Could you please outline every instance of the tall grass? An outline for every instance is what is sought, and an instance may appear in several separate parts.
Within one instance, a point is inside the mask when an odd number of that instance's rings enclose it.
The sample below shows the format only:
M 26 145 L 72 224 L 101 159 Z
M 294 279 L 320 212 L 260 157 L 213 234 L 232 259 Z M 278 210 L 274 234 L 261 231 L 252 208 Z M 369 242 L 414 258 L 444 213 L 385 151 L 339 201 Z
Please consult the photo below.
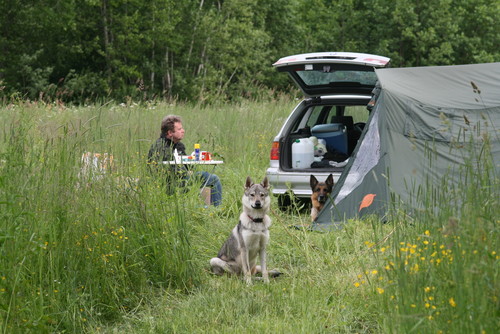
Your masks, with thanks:
M 237 278 L 213 277 L 207 270 L 208 260 L 214 256 L 238 219 L 244 180 L 248 174 L 257 181 L 264 177 L 271 141 L 296 102 L 284 98 L 279 100 L 207 107 L 181 104 L 111 105 L 64 108 L 54 105 L 14 105 L 1 108 L 0 168 L 0 327 L 3 333 L 46 332 L 221 333 L 228 332 L 377 333 L 418 333 L 495 332 L 499 324 L 499 182 L 489 159 L 477 159 L 463 170 L 463 183 L 454 185 L 453 193 L 463 196 L 462 201 L 448 201 L 450 190 L 437 187 L 421 199 L 431 207 L 441 207 L 438 215 L 432 210 L 423 210 L 415 217 L 400 208 L 394 221 L 383 225 L 373 217 L 364 221 L 353 221 L 342 230 L 329 233 L 315 233 L 289 228 L 309 221 L 308 212 L 296 210 L 285 213 L 274 210 L 268 265 L 285 273 L 267 285 L 257 284 L 249 288 Z M 159 125 L 163 116 L 170 113 L 183 116 L 188 152 L 195 142 L 226 161 L 214 171 L 222 180 L 224 197 L 222 207 L 204 209 L 195 186 L 185 193 L 167 194 L 161 180 L 151 174 L 145 164 L 147 151 L 159 134 Z M 81 154 L 88 151 L 113 154 L 116 166 L 98 180 L 79 177 Z
M 464 153 L 465 165 L 453 168 L 454 175 L 445 175 L 437 182 L 426 181 L 425 191 L 418 190 L 415 196 L 422 209 L 415 212 L 400 211 L 392 230 L 384 239 L 382 233 L 374 233 L 379 239 L 366 242 L 377 261 L 377 266 L 365 270 L 360 277 L 379 295 L 382 309 L 387 316 L 383 323 L 384 332 L 399 333 L 496 333 L 500 327 L 499 243 L 500 239 L 500 182 L 491 152 L 490 137 L 497 139 L 495 129 L 457 148 Z M 433 147 L 428 148 L 431 163 L 437 153 Z
M 80 331 L 90 322 L 115 321 L 123 313 L 140 307 L 160 287 L 177 291 L 190 291 L 200 285 L 200 270 L 195 264 L 195 254 L 191 242 L 192 228 L 186 215 L 202 206 L 195 186 L 187 194 L 167 195 L 161 181 L 151 175 L 145 164 L 147 151 L 151 143 L 158 137 L 160 121 L 165 114 L 173 113 L 182 115 L 188 132 L 187 145 L 200 141 L 202 148 L 225 157 L 229 170 L 259 150 L 267 150 L 274 124 L 282 122 L 273 104 L 223 106 L 208 110 L 193 105 L 103 106 L 76 108 L 22 104 L 5 107 L 2 111 L 3 128 L 1 133 L 0 156 L 0 218 L 0 282 L 1 326 L 4 333 L 16 331 Z M 112 153 L 116 167 L 100 178 L 79 177 L 82 152 Z M 242 172 L 262 177 L 264 161 L 258 166 L 250 166 L 238 174 L 238 179 L 243 180 Z M 263 115 L 267 110 L 255 112 L 255 108 L 270 108 L 268 124 L 256 119 L 255 114 Z M 248 132 L 241 132 L 240 122 L 248 122 Z M 227 215 L 234 209 L 229 201 Z

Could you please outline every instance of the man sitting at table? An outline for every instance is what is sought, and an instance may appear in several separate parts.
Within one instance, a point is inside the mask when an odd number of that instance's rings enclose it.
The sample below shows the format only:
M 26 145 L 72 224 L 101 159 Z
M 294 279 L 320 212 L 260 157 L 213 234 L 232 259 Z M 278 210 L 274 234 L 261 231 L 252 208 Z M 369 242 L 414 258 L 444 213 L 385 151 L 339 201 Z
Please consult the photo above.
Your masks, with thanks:
M 172 115 L 168 115 L 161 121 L 161 132 L 160 137 L 152 145 L 148 154 L 148 163 L 153 164 L 157 164 L 163 161 L 174 161 L 174 151 L 177 150 L 178 155 L 187 155 L 185 151 L 185 146 L 181 141 L 184 137 L 185 131 L 182 124 L 182 120 L 180 116 Z M 173 165 L 171 172 L 175 174 L 172 181 L 177 181 L 176 184 L 183 186 L 187 180 L 193 177 L 199 178 L 203 187 L 210 187 L 210 204 L 217 206 L 221 205 L 222 197 L 222 186 L 218 176 L 204 171 L 200 171 L 193 173 L 189 171 L 186 165 Z

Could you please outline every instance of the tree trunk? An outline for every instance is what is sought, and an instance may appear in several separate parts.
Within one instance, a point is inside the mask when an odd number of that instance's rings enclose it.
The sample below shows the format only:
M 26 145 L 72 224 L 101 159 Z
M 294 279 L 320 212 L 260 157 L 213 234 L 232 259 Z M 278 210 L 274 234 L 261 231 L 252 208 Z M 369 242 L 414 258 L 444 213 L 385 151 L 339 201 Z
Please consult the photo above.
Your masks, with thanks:
M 111 63 L 110 46 L 111 42 L 109 30 L 108 16 L 107 9 L 109 4 L 108 0 L 102 0 L 101 5 L 101 13 L 103 28 L 103 38 L 105 55 L 106 67 L 106 72 L 109 86 L 112 87 L 112 72 Z
M 168 99 L 172 98 L 172 93 L 171 95 L 173 85 L 173 81 L 171 71 L 173 71 L 173 59 L 170 59 L 169 54 L 168 47 L 165 52 L 165 60 L 164 58 L 165 66 L 165 74 L 164 74 L 162 79 L 163 91 L 163 96 Z M 171 65 L 169 63 L 170 61 Z

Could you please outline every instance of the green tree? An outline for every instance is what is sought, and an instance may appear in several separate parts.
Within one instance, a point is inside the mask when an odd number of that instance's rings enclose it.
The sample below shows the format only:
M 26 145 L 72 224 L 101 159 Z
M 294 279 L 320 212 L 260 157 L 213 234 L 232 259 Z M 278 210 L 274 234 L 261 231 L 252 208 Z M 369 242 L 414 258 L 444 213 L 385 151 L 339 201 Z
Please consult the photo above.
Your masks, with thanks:
M 456 40 L 454 41 L 456 52 L 456 63 L 462 64 L 490 62 L 500 61 L 500 51 L 499 47 L 500 43 L 500 19 L 500 2 L 496 0 L 454 0 L 454 17 L 460 30 Z
M 184 32 L 184 42 L 179 49 L 173 70 L 174 81 L 178 84 L 171 89 L 179 96 L 184 96 L 190 99 L 198 99 L 202 100 L 232 96 L 234 99 L 242 95 L 251 94 L 250 88 L 260 82 L 263 78 L 260 70 L 264 64 L 269 67 L 267 47 L 269 43 L 269 37 L 263 28 L 263 19 L 258 13 L 258 1 L 227 0 L 223 2 L 217 1 L 201 1 L 197 3 L 190 2 L 190 6 L 184 7 L 184 19 L 179 23 L 178 30 Z
M 254 97 L 271 88 L 289 89 L 289 79 L 283 75 L 277 75 L 271 64 L 281 57 L 298 53 L 324 51 L 348 51 L 374 53 L 391 57 L 393 66 L 425 66 L 500 61 L 500 19 L 500 3 L 496 0 L 438 0 L 431 2 L 415 0 L 273 0 L 39 0 L 5 0 L 0 3 L 0 97 L 21 96 L 25 98 L 81 102 L 87 99 L 105 98 L 124 99 L 145 99 L 158 98 L 209 101 Z

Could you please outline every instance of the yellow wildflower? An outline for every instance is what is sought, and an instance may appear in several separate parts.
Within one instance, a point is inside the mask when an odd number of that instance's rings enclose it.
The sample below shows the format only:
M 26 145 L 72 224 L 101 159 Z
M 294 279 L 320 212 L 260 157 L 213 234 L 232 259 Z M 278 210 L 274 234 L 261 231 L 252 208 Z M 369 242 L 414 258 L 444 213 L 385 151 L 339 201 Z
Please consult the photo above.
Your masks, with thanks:
M 365 241 L 365 245 L 369 248 L 373 247 L 375 244 L 375 243 L 369 241 Z
M 456 307 L 456 303 L 453 297 L 452 296 L 449 300 L 449 304 L 453 307 Z

